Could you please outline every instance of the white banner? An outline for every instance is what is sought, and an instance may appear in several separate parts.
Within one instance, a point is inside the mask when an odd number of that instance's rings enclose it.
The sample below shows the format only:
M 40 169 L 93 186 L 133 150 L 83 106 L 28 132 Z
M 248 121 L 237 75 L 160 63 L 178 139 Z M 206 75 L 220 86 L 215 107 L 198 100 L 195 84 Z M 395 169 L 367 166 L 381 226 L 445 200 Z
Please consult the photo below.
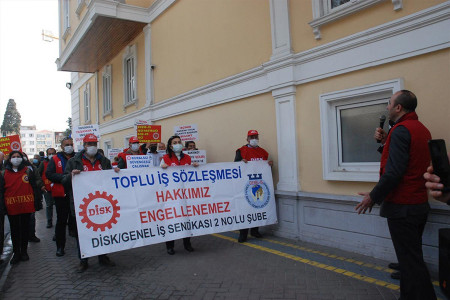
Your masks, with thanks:
M 127 155 L 126 158 L 127 167 L 128 169 L 141 168 L 146 168 L 153 167 L 153 160 L 151 156 L 147 155 Z
M 165 169 L 157 168 L 124 169 L 117 173 L 112 170 L 85 172 L 73 177 L 73 190 L 77 224 L 82 257 L 89 257 L 182 238 L 273 224 L 277 222 L 275 201 L 271 169 L 266 161 L 253 162 L 219 163 L 203 165 L 196 168 L 189 166 L 178 166 Z
M 108 158 L 112 163 L 114 159 L 114 157 L 115 157 L 119 155 L 123 150 L 124 149 L 116 148 L 111 148 L 107 150 L 109 151 L 108 152 L 107 154 Z
M 75 126 L 73 127 L 72 132 L 72 137 L 74 141 L 75 144 L 80 145 L 78 144 L 83 144 L 83 138 L 88 134 L 92 134 L 96 135 L 99 140 L 100 138 L 99 124 L 91 124 L 91 125 Z
M 186 141 L 195 141 L 199 139 L 198 134 L 198 129 L 196 124 L 191 124 L 193 125 L 174 126 L 174 135 L 176 135 L 180 136 L 181 140 L 181 141 L 185 142 Z
M 193 163 L 195 162 L 199 164 L 206 164 L 207 162 L 206 154 L 206 150 L 192 150 L 188 151 L 182 151 L 187 154 L 191 157 L 191 162 Z

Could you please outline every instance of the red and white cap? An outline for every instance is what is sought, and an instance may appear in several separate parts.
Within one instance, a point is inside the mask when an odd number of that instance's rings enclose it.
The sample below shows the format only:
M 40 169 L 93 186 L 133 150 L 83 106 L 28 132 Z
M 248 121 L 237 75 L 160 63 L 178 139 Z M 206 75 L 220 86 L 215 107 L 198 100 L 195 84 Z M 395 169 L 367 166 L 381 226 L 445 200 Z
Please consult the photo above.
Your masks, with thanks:
M 247 136 L 258 135 L 259 135 L 258 131 L 256 130 L 249 130 Z
M 96 135 L 92 134 L 87 134 L 83 139 L 83 143 L 92 142 L 98 142 L 98 139 Z
M 135 143 L 139 143 L 139 141 L 137 137 L 135 136 L 134 136 L 130 138 L 129 141 L 130 144 Z

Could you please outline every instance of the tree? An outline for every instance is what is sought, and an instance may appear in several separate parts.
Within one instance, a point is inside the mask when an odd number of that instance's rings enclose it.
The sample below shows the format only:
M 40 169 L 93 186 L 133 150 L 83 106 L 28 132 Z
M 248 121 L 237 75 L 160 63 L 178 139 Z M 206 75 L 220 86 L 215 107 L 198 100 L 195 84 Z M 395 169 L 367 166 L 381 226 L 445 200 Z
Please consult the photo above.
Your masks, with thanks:
M 68 126 L 69 127 L 65 130 L 64 135 L 67 137 L 71 136 L 72 132 L 72 121 L 71 117 L 69 117 L 66 122 L 67 122 Z
M 20 134 L 21 118 L 21 116 L 16 107 L 16 103 L 15 103 L 14 99 L 9 99 L 4 116 L 3 124 L 2 125 L 0 129 L 2 132 L 3 136 L 6 136 L 12 133 Z

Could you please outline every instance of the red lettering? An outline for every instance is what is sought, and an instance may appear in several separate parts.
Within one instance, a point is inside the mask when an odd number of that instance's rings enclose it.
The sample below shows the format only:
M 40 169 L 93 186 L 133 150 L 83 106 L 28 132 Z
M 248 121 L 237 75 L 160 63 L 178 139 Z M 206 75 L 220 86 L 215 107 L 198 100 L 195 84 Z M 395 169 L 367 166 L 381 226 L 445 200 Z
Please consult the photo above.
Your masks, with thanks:
M 197 215 L 201 215 L 200 207 L 198 206 L 193 206 L 193 210 L 194 216 Z
M 165 209 L 166 219 L 173 219 L 174 217 L 172 215 L 174 208 L 167 208 Z M 177 217 L 176 214 L 176 210 L 175 213 L 175 217 Z
M 140 219 L 141 223 L 148 223 L 148 221 L 147 221 L 145 216 L 145 212 L 140 212 L 139 215 L 140 215 Z
M 205 204 L 201 204 L 200 207 L 201 205 L 201 209 L 202 215 L 208 214 L 208 206 Z
M 181 197 L 180 190 L 181 189 L 176 189 L 178 190 L 174 190 L 174 196 L 175 200 L 182 199 Z
M 217 207 L 216 203 L 210 203 L 208 204 L 209 212 L 212 213 L 217 213 L 218 211 L 217 212 Z
M 166 191 L 166 196 L 165 194 L 166 198 L 166 200 L 167 202 L 170 198 L 170 200 L 174 200 L 170 192 L 171 191 Z
M 228 208 L 230 203 L 228 202 L 223 203 L 226 205 L 225 208 L 224 212 L 230 212 L 230 209 Z
M 158 209 L 156 213 L 157 217 L 159 221 L 163 221 L 165 219 L 164 212 L 162 209 Z
M 161 199 L 161 202 L 165 202 L 164 196 L 164 192 L 163 191 L 159 192 L 158 191 L 156 192 L 157 202 L 160 202 Z M 162 194 L 159 194 L 160 193 Z
M 190 198 L 200 198 L 201 193 L 200 188 L 191 188 L 190 191 L 191 189 L 191 193 L 192 197 Z
M 150 212 L 149 210 L 148 212 L 149 222 L 154 221 L 156 221 L 156 218 L 155 211 Z
M 204 197 L 212 197 L 208 194 L 209 192 L 209 187 L 203 187 L 203 193 L 204 191 L 203 196 Z

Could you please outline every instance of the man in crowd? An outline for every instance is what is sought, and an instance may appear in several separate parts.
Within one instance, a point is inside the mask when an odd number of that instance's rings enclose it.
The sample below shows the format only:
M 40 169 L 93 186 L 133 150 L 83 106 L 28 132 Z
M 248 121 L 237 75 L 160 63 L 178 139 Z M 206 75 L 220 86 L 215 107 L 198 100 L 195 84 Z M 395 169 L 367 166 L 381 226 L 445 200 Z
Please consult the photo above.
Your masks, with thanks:
M 166 147 L 165 143 L 161 142 L 159 143 L 158 144 L 158 149 L 156 150 L 161 151 L 166 151 Z
M 49 148 L 47 150 L 46 149 L 47 157 L 43 159 L 42 163 L 38 166 L 38 171 L 44 183 L 45 187 L 44 197 L 46 204 L 46 208 L 47 228 L 51 228 L 53 225 L 52 216 L 53 218 L 53 207 L 54 203 L 53 198 L 51 194 L 51 186 L 52 182 L 46 177 L 45 173 L 47 169 L 49 161 L 55 154 L 56 156 L 56 150 L 53 148 Z
M 194 150 L 199 150 L 196 147 L 196 145 L 194 141 L 186 141 L 185 144 L 185 148 L 187 151 Z
M 370 193 L 358 193 L 365 197 L 355 208 L 359 214 L 371 209 L 375 203 L 381 204 L 380 215 L 387 218 L 389 230 L 401 271 L 400 286 L 400 299 L 437 299 L 431 282 L 430 276 L 423 258 L 422 245 L 422 236 L 429 210 L 428 198 L 423 175 L 429 165 L 430 161 L 427 141 L 431 138 L 430 131 L 419 121 L 415 110 L 417 106 L 417 98 L 411 91 L 401 90 L 392 96 L 387 107 L 389 119 L 395 122 L 388 135 L 384 146 L 380 164 L 380 180 Z
M 70 196 L 71 206 L 71 212 L 74 217 L 75 215 L 75 210 L 73 201 L 73 192 L 71 183 L 72 181 L 72 177 L 78 175 L 83 171 L 87 172 L 92 171 L 97 171 L 111 169 L 111 163 L 106 157 L 99 154 L 97 146 L 98 140 L 94 134 L 88 134 L 83 139 L 83 145 L 84 149 L 69 160 L 65 169 L 63 180 L 63 184 L 65 185 L 67 192 Z M 81 253 L 80 248 L 79 237 L 77 237 L 77 245 L 80 262 L 78 272 L 84 272 L 88 267 L 88 258 L 81 258 Z M 110 260 L 108 256 L 106 254 L 98 256 L 99 264 L 109 266 L 115 266 L 114 262 Z M 118 172 L 121 169 L 114 169 Z
M 254 130 L 249 130 L 247 134 L 247 144 L 236 150 L 235 162 L 242 161 L 246 163 L 250 161 L 268 160 L 269 153 L 259 146 L 259 135 L 258 131 Z M 246 241 L 247 239 L 249 229 L 241 229 L 240 234 L 238 240 L 241 243 Z M 261 238 L 262 236 L 259 232 L 259 227 L 255 227 L 250 229 L 250 234 L 257 238 Z M 271 167 L 274 163 L 270 160 L 268 162 Z
M 157 149 L 157 143 L 149 143 L 149 148 L 147 154 L 148 155 L 152 158 L 152 162 L 154 167 L 160 166 L 161 161 L 164 154 L 163 152 L 158 152 Z
M 119 156 L 118 168 L 123 169 L 127 168 L 127 164 L 126 157 L 129 155 L 144 155 L 144 153 L 141 147 L 140 146 L 139 141 L 137 137 L 134 136 L 129 139 L 129 148 L 125 149 L 123 152 L 119 153 L 118 158 Z
M 45 172 L 46 178 L 52 182 L 51 187 L 51 195 L 54 201 L 56 207 L 57 219 L 55 230 L 55 236 L 57 249 L 56 254 L 58 256 L 62 256 L 65 254 L 66 232 L 66 226 L 68 223 L 69 232 L 71 236 L 75 236 L 75 220 L 70 213 L 70 198 L 62 183 L 63 176 L 67 161 L 75 155 L 73 145 L 73 138 L 67 137 L 61 141 L 61 151 L 51 157 L 48 164 Z

